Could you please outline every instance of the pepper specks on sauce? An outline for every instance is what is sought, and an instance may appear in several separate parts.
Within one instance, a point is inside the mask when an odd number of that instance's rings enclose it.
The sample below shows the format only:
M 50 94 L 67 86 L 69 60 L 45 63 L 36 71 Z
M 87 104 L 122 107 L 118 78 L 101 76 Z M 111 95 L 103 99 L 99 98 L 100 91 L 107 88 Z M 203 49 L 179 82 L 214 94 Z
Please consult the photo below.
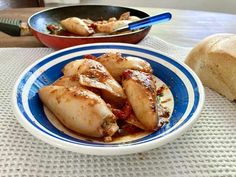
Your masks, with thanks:
M 151 74 L 142 72 L 141 71 L 131 70 L 127 69 L 129 70 L 124 71 L 122 75 L 123 77 L 123 79 L 130 79 L 130 78 L 135 81 L 141 84 L 142 85 L 152 93 L 154 93 L 155 87 L 154 83 L 155 83 L 153 79 Z

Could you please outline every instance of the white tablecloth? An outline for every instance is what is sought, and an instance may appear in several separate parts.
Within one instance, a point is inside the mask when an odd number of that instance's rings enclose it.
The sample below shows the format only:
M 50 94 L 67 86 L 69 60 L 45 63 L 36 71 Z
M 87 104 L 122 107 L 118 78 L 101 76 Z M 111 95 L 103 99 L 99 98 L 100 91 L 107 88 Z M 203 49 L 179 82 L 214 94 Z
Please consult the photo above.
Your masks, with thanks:
M 173 142 L 156 149 L 143 153 L 121 156 L 99 156 L 83 155 L 76 153 L 65 151 L 51 146 L 37 139 L 23 129 L 17 121 L 12 111 L 11 98 L 11 94 L 14 83 L 21 72 L 29 65 L 41 57 L 42 57 L 54 51 L 47 48 L 1 48 L 0 51 L 0 176 L 15 176 L 34 177 L 38 176 L 47 177 L 53 177 L 66 176 L 70 177 L 77 176 L 85 177 L 90 176 L 114 177 L 133 176 L 137 177 L 162 176 L 186 176 L 190 177 L 197 176 L 204 176 L 208 177 L 212 176 L 236 176 L 236 103 L 231 102 L 208 88 L 205 88 L 206 94 L 206 101 L 204 109 L 197 123 L 185 134 Z M 149 46 L 161 51 L 174 58 L 183 61 L 190 49 L 175 46 L 164 42 L 157 38 L 151 37 L 147 37 L 139 44 Z

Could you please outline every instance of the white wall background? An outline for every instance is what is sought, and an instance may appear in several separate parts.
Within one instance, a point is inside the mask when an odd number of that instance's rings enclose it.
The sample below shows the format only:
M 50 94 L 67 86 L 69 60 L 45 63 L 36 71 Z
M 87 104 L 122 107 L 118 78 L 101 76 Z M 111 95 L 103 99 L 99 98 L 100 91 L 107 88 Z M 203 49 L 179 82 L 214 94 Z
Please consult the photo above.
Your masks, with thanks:
M 190 10 L 194 10 L 211 11 L 216 12 L 231 13 L 236 14 L 236 0 L 193 0 L 195 1 L 189 0 L 45 0 L 46 3 L 50 3 L 75 4 L 79 4 L 77 3 L 84 4 L 98 4 L 117 5 L 135 7 L 151 7 L 170 8 L 183 9 Z

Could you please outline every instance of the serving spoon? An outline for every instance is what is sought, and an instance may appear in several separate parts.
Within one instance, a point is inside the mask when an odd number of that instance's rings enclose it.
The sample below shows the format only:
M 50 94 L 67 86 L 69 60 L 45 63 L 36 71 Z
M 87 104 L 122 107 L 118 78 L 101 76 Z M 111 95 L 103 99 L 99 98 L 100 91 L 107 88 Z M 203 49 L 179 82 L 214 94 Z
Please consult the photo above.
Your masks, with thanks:
M 117 28 L 114 32 L 113 30 L 112 34 L 125 31 L 131 31 L 146 27 L 151 26 L 155 24 L 157 24 L 171 20 L 172 16 L 171 13 L 167 12 L 165 13 L 164 13 L 148 17 L 144 18 L 141 19 L 134 22 L 132 22 L 124 26 Z

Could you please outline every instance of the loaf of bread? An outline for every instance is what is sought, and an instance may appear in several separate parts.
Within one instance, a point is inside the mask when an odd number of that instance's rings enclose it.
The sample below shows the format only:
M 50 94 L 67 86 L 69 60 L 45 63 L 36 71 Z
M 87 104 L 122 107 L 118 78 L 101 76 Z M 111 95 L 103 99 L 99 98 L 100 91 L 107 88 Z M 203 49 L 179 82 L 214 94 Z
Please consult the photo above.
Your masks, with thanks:
M 184 62 L 193 69 L 199 77 L 204 85 L 210 88 L 223 95 L 230 100 L 236 100 L 236 34 L 217 34 L 208 37 L 202 41 L 195 47 L 192 50 Z

